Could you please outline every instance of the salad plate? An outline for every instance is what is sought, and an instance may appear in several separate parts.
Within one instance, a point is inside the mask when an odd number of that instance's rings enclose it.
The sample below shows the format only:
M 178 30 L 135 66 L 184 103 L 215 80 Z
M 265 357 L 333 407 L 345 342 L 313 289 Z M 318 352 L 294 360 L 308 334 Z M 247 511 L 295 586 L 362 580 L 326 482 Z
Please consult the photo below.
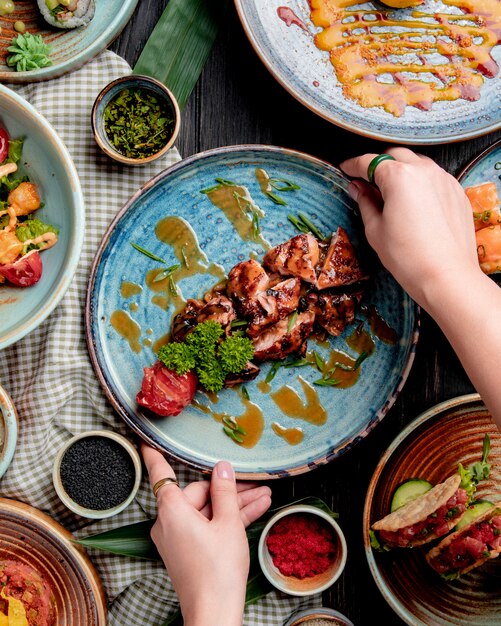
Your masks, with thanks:
M 110 45 L 128 23 L 139 0 L 115 0 L 97 1 L 95 15 L 87 26 L 73 29 L 52 28 L 43 20 L 35 0 L 15 0 L 15 13 L 0 18 L 0 25 L 2 29 L 0 33 L 0 82 L 27 83 L 55 78 L 80 67 Z M 34 35 L 41 35 L 44 42 L 52 47 L 49 59 L 53 62 L 50 66 L 29 71 L 18 72 L 6 65 L 6 59 L 9 53 L 7 49 L 17 34 L 13 27 L 17 20 L 22 20 L 25 24 L 28 32 Z
M 456 473 L 459 462 L 465 467 L 481 460 L 484 435 L 489 434 L 491 445 L 488 461 L 491 465 L 490 478 L 479 482 L 475 495 L 477 499 L 499 500 L 501 479 L 501 435 L 478 394 L 471 394 L 449 400 L 433 407 L 418 417 L 399 434 L 379 461 L 368 488 L 364 511 L 364 539 L 366 555 L 372 575 L 384 598 L 403 621 L 410 626 L 489 626 L 498 622 L 501 611 L 500 576 L 500 563 L 495 559 L 453 581 L 444 581 L 426 564 L 425 555 L 432 544 L 412 549 L 397 549 L 381 553 L 371 549 L 369 532 L 371 525 L 389 512 L 392 495 L 401 483 L 410 478 L 421 478 L 435 485 Z
M 350 131 L 379 140 L 417 145 L 452 142 L 472 138 L 492 132 L 500 127 L 501 86 L 498 67 L 501 60 L 501 46 L 494 43 L 499 37 L 501 9 L 498 3 L 485 4 L 489 16 L 467 17 L 472 4 L 459 0 L 427 0 L 416 9 L 390 9 L 379 3 L 338 0 L 235 0 L 242 25 L 256 53 L 279 83 L 304 105 L 323 118 Z M 474 77 L 466 71 L 478 90 L 474 95 L 472 91 L 457 99 L 457 91 L 444 101 L 425 102 L 427 97 L 435 98 L 447 81 L 459 67 L 465 67 L 461 47 L 453 52 L 456 70 L 447 67 L 451 59 L 436 51 L 453 31 L 458 38 L 476 34 L 474 48 L 487 38 L 493 47 L 485 54 L 489 64 L 485 76 L 479 73 Z M 377 106 L 364 107 L 359 104 L 368 93 L 364 88 L 353 94 L 358 83 L 373 91 L 374 83 L 394 84 L 399 95 L 389 92 L 383 93 Z M 402 99 L 412 99 L 411 91 L 423 93 L 422 82 L 434 85 L 431 96 L 415 99 L 416 106 L 402 106 Z M 340 60 L 336 73 L 329 52 L 333 45 L 333 60 L 346 52 L 355 56 Z M 399 117 L 384 109 L 392 99 L 398 99 Z M 315 36 L 322 33 L 322 50 L 315 43 Z M 399 41 L 398 48 L 387 51 L 388 46 L 393 46 L 391 38 Z M 312 7 L 317 11 L 317 27 L 312 20 Z M 479 30 L 488 22 L 491 35 Z M 464 14 L 465 20 L 457 19 Z
M 363 301 L 373 305 L 396 334 L 395 342 L 387 343 L 376 338 L 376 351 L 362 363 L 358 382 L 346 389 L 314 385 L 320 374 L 314 367 L 280 367 L 269 384 L 271 362 L 263 363 L 258 379 L 246 384 L 247 402 L 237 388 L 221 390 L 216 398 L 197 392 L 194 403 L 174 417 L 159 417 L 140 410 L 135 401 L 143 376 L 143 369 L 154 364 L 156 346 L 169 334 L 174 306 L 165 306 L 169 294 L 155 292 L 155 283 L 144 278 L 162 265 L 132 247 L 133 243 L 171 266 L 179 262 L 172 247 L 157 237 L 158 225 L 167 218 L 181 224 L 186 242 L 199 246 L 197 272 L 176 282 L 183 299 L 203 297 L 235 264 L 251 257 L 261 261 L 267 245 L 275 246 L 299 233 L 288 219 L 289 214 L 305 213 L 326 235 L 341 226 L 346 230 L 360 256 L 370 255 L 355 207 L 346 191 L 348 182 L 338 169 L 313 157 L 290 150 L 267 146 L 237 146 L 208 151 L 184 160 L 162 172 L 137 192 L 117 215 L 103 239 L 94 262 L 89 283 L 85 315 L 87 340 L 93 365 L 106 394 L 122 418 L 149 443 L 196 469 L 208 472 L 221 457 L 232 462 L 240 478 L 269 479 L 307 472 L 343 454 L 370 432 L 386 414 L 403 385 L 412 363 L 418 334 L 418 317 L 414 303 L 371 255 L 366 260 L 373 270 Z M 230 219 L 202 192 L 214 186 L 217 178 L 241 184 L 264 215 L 260 218 L 260 236 L 255 240 L 242 240 Z M 221 413 L 239 417 L 249 410 L 262 414 L 261 430 L 252 447 L 240 446 L 222 432 Z M 285 204 L 277 204 L 262 192 L 255 170 L 265 170 L 270 177 L 293 182 L 299 189 L 280 194 Z M 345 341 L 355 327 L 351 326 L 340 336 L 320 343 L 310 340 L 309 345 L 326 361 L 334 348 L 351 353 Z M 303 420 L 280 408 L 272 395 L 286 386 L 303 409 Z M 274 431 L 292 429 L 303 440 L 293 445 Z M 322 424 L 314 424 L 315 405 L 325 417 Z
M 53 247 L 41 253 L 43 272 L 39 281 L 31 287 L 16 287 L 6 282 L 0 285 L 0 350 L 18 341 L 37 327 L 45 320 L 60 302 L 70 285 L 79 261 L 83 238 L 85 217 L 83 196 L 77 172 L 69 153 L 52 126 L 33 106 L 13 91 L 0 84 L 0 126 L 7 131 L 11 139 L 24 138 L 19 174 L 28 177 L 36 186 L 44 205 L 35 214 L 40 220 L 59 228 L 58 242 Z

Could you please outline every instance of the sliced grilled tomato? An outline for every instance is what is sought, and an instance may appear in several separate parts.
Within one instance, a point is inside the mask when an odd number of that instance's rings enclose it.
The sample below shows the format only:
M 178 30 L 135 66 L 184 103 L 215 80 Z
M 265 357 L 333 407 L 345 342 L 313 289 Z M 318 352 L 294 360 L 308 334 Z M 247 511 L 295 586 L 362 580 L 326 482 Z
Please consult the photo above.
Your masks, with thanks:
M 29 287 L 37 283 L 41 277 L 43 268 L 41 258 L 38 251 L 33 251 L 11 264 L 0 265 L 0 273 L 8 281 L 14 285 L 22 287 Z
M 161 362 L 157 361 L 152 367 L 144 368 L 144 376 L 141 389 L 137 395 L 136 400 L 138 404 L 161 416 L 171 416 L 178 415 L 192 400 L 197 388 L 198 380 L 197 376 L 192 372 L 180 375 L 164 366 Z
M 8 155 L 9 143 L 9 136 L 7 132 L 4 128 L 0 127 L 0 165 L 6 159 Z

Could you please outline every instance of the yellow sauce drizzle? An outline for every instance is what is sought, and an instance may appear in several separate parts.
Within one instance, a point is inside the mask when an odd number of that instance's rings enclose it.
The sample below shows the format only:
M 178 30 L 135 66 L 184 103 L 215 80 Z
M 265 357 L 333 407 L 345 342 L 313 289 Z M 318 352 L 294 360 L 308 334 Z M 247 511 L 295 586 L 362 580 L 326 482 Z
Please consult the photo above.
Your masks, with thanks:
M 325 423 L 327 419 L 327 412 L 321 404 L 317 393 L 313 386 L 312 386 L 300 376 L 297 377 L 302 386 L 306 400 L 306 404 L 293 388 L 287 385 L 283 386 L 275 392 L 271 394 L 271 397 L 283 413 L 289 417 L 303 420 L 316 425 L 321 425 Z
M 346 339 L 347 345 L 361 355 L 364 352 L 371 354 L 375 351 L 375 343 L 370 335 L 363 327 L 363 325 L 357 325 L 353 331 Z
M 257 387 L 261 393 L 265 394 L 270 392 L 271 390 L 271 385 L 263 379 L 257 383 Z
M 129 298 L 139 294 L 143 291 L 141 285 L 131 282 L 127 281 L 123 281 L 120 288 L 120 293 L 123 298 Z
M 493 78 L 500 70 L 491 55 L 492 48 L 501 40 L 501 2 L 497 0 L 443 0 L 444 3 L 459 10 L 461 14 L 415 11 L 400 14 L 391 10 L 365 10 L 360 8 L 361 0 L 310 0 L 312 23 L 324 29 L 315 36 L 315 44 L 322 50 L 328 51 L 337 77 L 342 87 L 344 95 L 364 107 L 382 106 L 388 113 L 401 117 L 409 105 L 428 111 L 435 101 L 478 100 L 485 76 Z
M 137 322 L 132 319 L 128 313 L 122 310 L 117 310 L 112 313 L 110 320 L 112 326 L 128 343 L 133 352 L 139 353 L 141 350 L 141 346 L 139 342 L 141 334 L 141 328 Z
M 362 306 L 362 311 L 368 320 L 372 331 L 380 340 L 389 345 L 395 345 L 398 339 L 398 335 L 397 333 L 380 314 L 374 305 L 372 304 Z
M 360 373 L 360 368 L 353 370 L 345 370 L 339 367 L 336 367 L 335 371 L 330 374 L 330 377 L 340 382 L 334 387 L 339 388 L 347 388 L 353 386 L 358 380 Z M 344 352 L 336 350 L 332 350 L 325 368 L 325 373 L 335 367 L 337 362 L 352 368 L 354 367 L 356 360 Z
M 260 218 L 264 217 L 264 213 L 255 203 L 246 187 L 239 185 L 222 184 L 207 193 L 207 197 L 209 198 L 213 205 L 220 209 L 231 223 L 240 237 L 244 241 L 251 241 L 260 244 L 266 249 L 270 249 L 270 244 L 260 233 L 256 236 L 254 232 L 253 223 L 253 215 L 255 213 Z
M 264 417 L 262 412 L 258 405 L 243 397 L 240 391 L 232 390 L 238 394 L 245 409 L 242 415 L 233 418 L 238 425 L 245 431 L 246 435 L 241 435 L 243 443 L 235 442 L 236 444 L 248 449 L 253 448 L 258 442 L 261 437 L 264 427 Z M 224 417 L 229 417 L 227 413 L 215 411 L 209 406 L 194 399 L 191 404 L 196 408 L 206 414 L 210 415 L 218 422 L 222 423 Z
M 273 431 L 279 436 L 283 438 L 290 445 L 297 445 L 303 441 L 304 437 L 304 431 L 300 428 L 288 428 L 282 427 L 278 422 L 273 422 L 272 427 Z
M 129 308 L 131 312 L 137 312 L 138 308 L 139 308 L 137 303 L 133 302 L 134 303 L 130 303 Z

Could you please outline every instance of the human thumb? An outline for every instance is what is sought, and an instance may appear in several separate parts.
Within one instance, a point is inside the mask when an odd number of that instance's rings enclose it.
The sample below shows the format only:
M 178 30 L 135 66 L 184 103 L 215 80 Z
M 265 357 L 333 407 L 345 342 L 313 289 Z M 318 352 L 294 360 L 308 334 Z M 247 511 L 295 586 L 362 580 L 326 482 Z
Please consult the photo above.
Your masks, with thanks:
M 234 472 L 232 465 L 226 461 L 221 461 L 216 464 L 211 479 L 211 499 L 214 519 L 223 518 L 239 517 L 239 511 L 237 491 Z

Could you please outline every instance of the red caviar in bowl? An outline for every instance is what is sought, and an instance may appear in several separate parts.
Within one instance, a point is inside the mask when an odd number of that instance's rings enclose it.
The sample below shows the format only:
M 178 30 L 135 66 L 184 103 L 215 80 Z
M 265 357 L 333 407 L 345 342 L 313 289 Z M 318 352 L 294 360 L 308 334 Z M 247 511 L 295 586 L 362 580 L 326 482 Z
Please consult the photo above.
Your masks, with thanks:
M 331 527 L 322 519 L 310 514 L 293 514 L 282 518 L 273 525 L 266 538 L 266 544 L 275 566 L 284 576 L 291 576 L 301 579 L 314 576 L 323 573 L 331 566 L 334 561 L 336 550 L 335 538 Z

